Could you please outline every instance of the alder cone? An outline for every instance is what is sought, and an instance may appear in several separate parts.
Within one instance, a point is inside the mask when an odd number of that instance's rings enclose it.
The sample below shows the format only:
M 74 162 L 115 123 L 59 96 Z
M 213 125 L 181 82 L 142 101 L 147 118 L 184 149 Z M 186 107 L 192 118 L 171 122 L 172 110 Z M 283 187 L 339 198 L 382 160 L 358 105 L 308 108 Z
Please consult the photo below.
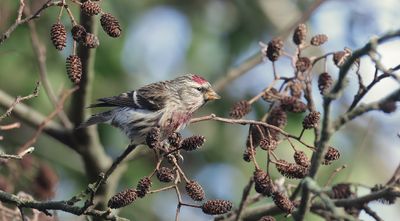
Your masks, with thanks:
M 89 0 L 81 4 L 81 9 L 85 14 L 89 16 L 93 16 L 99 14 L 101 11 L 101 9 L 98 3 L 94 2 Z
M 195 181 L 191 180 L 193 181 L 187 182 L 185 188 L 187 192 L 191 199 L 192 199 L 195 201 L 201 201 L 204 199 L 205 195 L 205 193 L 201 185 Z
M 282 192 L 276 191 L 278 192 L 273 193 L 272 198 L 275 204 L 283 211 L 289 214 L 292 213 L 295 208 L 293 202 Z
M 293 35 L 293 41 L 296 45 L 300 45 L 304 43 L 307 36 L 307 26 L 304 24 L 299 24 L 296 28 Z
M 268 47 L 265 55 L 270 61 L 275 62 L 280 57 L 283 52 L 282 51 L 284 45 L 283 44 L 283 40 L 278 37 L 273 39 L 268 43 Z
M 76 55 L 70 55 L 66 60 L 66 68 L 68 76 L 73 83 L 75 84 L 79 84 L 82 74 L 82 66 L 81 59 Z
M 232 208 L 232 204 L 230 201 L 224 200 L 208 200 L 201 206 L 203 213 L 211 215 L 216 215 L 223 214 L 229 212 Z
M 122 31 L 121 27 L 118 20 L 111 14 L 109 13 L 105 13 L 101 15 L 101 17 L 100 22 L 103 29 L 110 37 L 114 37 L 115 38 L 120 36 Z
M 110 199 L 108 202 L 108 207 L 113 208 L 119 208 L 124 207 L 130 204 L 136 200 L 138 196 L 136 190 L 134 189 L 128 189 L 118 193 L 112 197 Z
M 74 25 L 71 30 L 71 32 L 73 39 L 79 43 L 82 43 L 84 40 L 87 33 L 85 28 L 81 25 Z
M 310 44 L 314 46 L 319 46 L 325 43 L 328 39 L 327 35 L 323 34 L 319 34 L 314 36 L 311 38 Z
M 50 31 L 50 34 L 52 42 L 56 49 L 60 51 L 64 49 L 66 47 L 67 33 L 64 25 L 59 22 L 54 24 L 53 24 Z

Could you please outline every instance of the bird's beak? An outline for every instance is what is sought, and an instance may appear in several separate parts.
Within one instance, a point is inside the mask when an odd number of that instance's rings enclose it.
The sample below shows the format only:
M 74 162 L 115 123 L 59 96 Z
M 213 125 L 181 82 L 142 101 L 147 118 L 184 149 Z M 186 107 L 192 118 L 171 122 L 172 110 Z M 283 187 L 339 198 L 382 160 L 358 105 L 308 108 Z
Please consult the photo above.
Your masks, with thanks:
M 216 100 L 221 98 L 214 90 L 210 89 L 204 94 L 205 101 L 207 101 Z

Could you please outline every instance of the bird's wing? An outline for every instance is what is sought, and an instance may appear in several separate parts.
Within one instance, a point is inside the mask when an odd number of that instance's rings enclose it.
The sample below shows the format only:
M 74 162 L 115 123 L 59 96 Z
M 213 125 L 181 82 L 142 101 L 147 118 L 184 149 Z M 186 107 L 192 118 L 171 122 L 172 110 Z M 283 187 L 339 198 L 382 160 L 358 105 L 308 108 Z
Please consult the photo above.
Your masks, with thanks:
M 90 108 L 95 107 L 111 107 L 116 106 L 125 107 L 129 107 L 141 109 L 145 109 L 154 111 L 162 109 L 165 105 L 165 101 L 168 95 L 167 91 L 166 82 L 159 82 L 147 85 L 137 90 L 121 93 L 120 95 L 98 99 L 99 103 L 93 104 L 89 106 Z

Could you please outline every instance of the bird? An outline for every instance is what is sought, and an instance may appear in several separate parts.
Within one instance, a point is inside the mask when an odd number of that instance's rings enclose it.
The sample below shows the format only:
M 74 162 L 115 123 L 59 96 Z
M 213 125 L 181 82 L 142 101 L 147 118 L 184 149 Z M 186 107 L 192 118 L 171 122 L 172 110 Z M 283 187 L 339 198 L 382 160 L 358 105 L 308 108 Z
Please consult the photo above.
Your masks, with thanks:
M 122 130 L 130 140 L 130 145 L 136 145 L 146 144 L 146 137 L 150 130 L 155 127 L 159 127 L 161 140 L 164 140 L 174 133 L 183 129 L 189 122 L 194 112 L 208 102 L 214 100 L 221 98 L 215 91 L 207 80 L 201 76 L 196 74 L 185 74 L 174 79 L 157 82 L 146 85 L 138 89 L 122 93 L 116 96 L 101 98 L 97 99 L 98 103 L 90 105 L 89 108 L 104 107 L 108 107 L 112 109 L 92 115 L 90 118 L 77 127 L 80 128 L 102 123 L 109 124 Z

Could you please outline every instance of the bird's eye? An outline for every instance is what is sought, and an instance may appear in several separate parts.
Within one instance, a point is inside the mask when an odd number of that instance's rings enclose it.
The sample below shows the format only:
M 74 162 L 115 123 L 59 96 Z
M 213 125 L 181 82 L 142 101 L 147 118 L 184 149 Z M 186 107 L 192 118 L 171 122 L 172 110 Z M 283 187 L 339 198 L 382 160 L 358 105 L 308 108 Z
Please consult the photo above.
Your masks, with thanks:
M 202 87 L 198 87 L 195 89 L 201 92 L 205 91 L 204 90 Z

